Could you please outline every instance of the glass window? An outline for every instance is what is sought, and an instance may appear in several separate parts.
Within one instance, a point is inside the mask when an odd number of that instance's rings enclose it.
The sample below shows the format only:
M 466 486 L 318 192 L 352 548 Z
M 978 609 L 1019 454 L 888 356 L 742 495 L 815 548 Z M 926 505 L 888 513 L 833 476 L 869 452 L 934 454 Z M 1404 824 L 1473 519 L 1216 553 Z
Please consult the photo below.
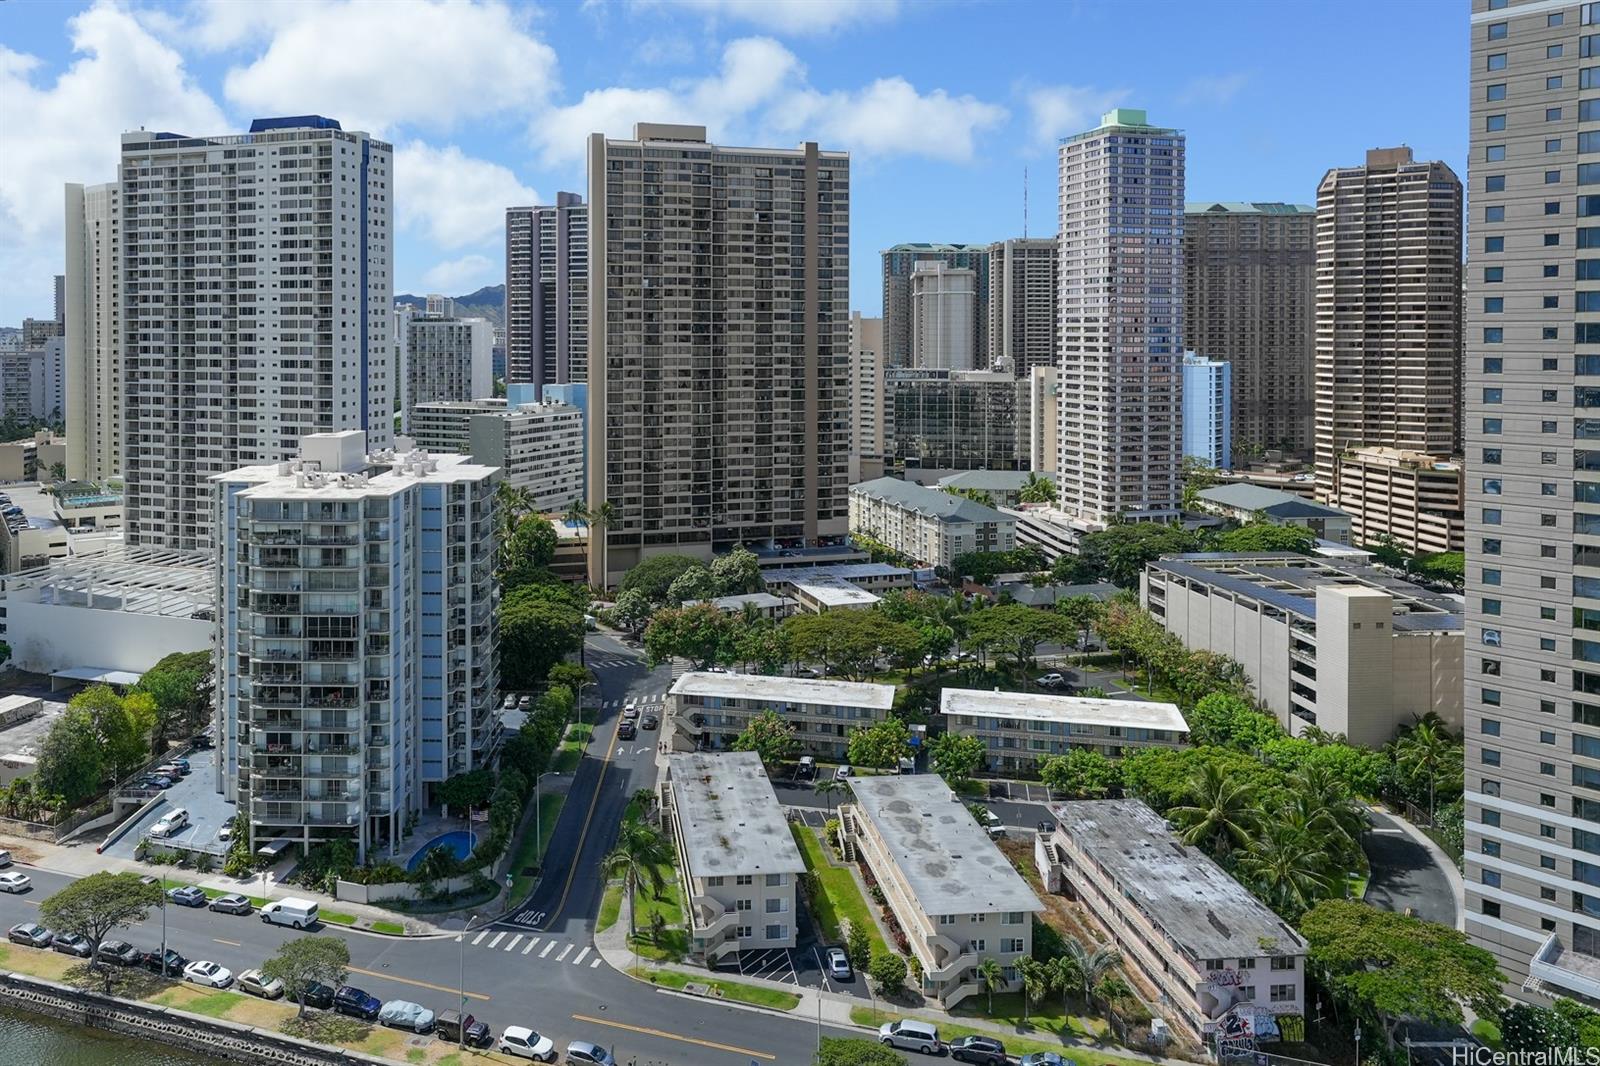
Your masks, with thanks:
M 1541 339 L 1546 340 L 1554 340 L 1558 339 L 1558 332 L 1556 327 L 1541 327 Z
M 1481 613 L 1486 615 L 1497 616 L 1501 614 L 1501 600 L 1485 598 L 1481 600 Z
M 1498 586 L 1502 584 L 1502 572 L 1497 569 L 1486 569 L 1481 570 L 1481 577 L 1483 585 Z
M 1559 233 L 1547 233 L 1543 235 L 1543 245 L 1546 247 L 1559 246 Z
M 1506 116 L 1503 114 L 1492 115 L 1486 116 L 1485 121 L 1486 132 L 1498 132 L 1506 130 Z
M 1485 283 L 1498 283 L 1503 282 L 1504 267 L 1495 267 L 1485 267 L 1484 272 L 1483 279 Z
M 1488 344 L 1497 344 L 1503 342 L 1503 327 L 1487 327 L 1483 329 L 1483 343 Z
M 1544 205 L 1544 215 L 1548 216 L 1560 214 L 1560 203 L 1557 201 L 1547 201 Z M 1547 272 L 1545 276 L 1556 276 Z
M 1546 59 L 1560 58 L 1563 54 L 1564 49 L 1562 44 L 1554 44 L 1546 46 Z
M 1485 418 L 1482 423 L 1483 427 L 1483 433 L 1487 435 L 1497 435 L 1501 433 L 1503 425 L 1502 420 L 1498 418 Z
M 1498 404 L 1502 402 L 1503 390 L 1498 387 L 1485 387 L 1482 391 L 1482 402 L 1486 404 Z
M 1497 495 L 1502 494 L 1502 481 L 1498 478 L 1483 478 L 1481 481 L 1481 490 L 1484 494 Z
M 1485 177 L 1484 187 L 1484 191 L 1488 193 L 1496 193 L 1505 191 L 1505 179 L 1503 175 L 1490 175 Z
M 1561 140 L 1558 138 L 1546 140 L 1544 149 L 1547 154 L 1560 152 L 1561 148 Z
M 1507 65 L 1507 53 L 1496 53 L 1494 54 L 1489 54 L 1486 59 L 1486 69 L 1490 71 L 1497 71 L 1506 69 Z
M 1555 90 L 1563 87 L 1563 77 L 1559 75 L 1546 77 L 1546 90 Z
M 1502 521 L 1502 511 L 1498 508 L 1485 508 L 1481 510 L 1482 517 L 1481 522 L 1486 525 L 1499 525 Z
M 1558 170 L 1551 170 L 1544 173 L 1544 178 L 1545 184 L 1558 184 L 1561 179 L 1561 172 Z
M 1502 548 L 1502 543 L 1500 539 L 1494 538 L 1483 538 L 1481 541 L 1481 550 L 1482 554 L 1491 555 L 1500 555 Z
M 1547 27 L 1557 27 L 1564 25 L 1564 12 L 1555 12 L 1547 15 Z M 1490 8 L 1493 9 L 1492 3 Z
M 1497 40 L 1506 39 L 1508 32 L 1508 22 L 1491 23 L 1487 28 L 1487 40 Z
M 1579 164 L 1577 171 L 1577 184 L 1582 185 L 1589 185 L 1600 184 L 1600 164 L 1592 163 Z
M 1506 100 L 1506 83 L 1499 83 L 1486 86 L 1486 100 L 1492 102 Z
M 1496 253 L 1503 252 L 1504 248 L 1504 236 L 1496 236 L 1494 237 L 1486 237 L 1484 241 L 1484 252 L 1489 253 Z
M 1492 162 L 1500 162 L 1505 160 L 1506 156 L 1505 145 L 1485 145 L 1485 161 Z

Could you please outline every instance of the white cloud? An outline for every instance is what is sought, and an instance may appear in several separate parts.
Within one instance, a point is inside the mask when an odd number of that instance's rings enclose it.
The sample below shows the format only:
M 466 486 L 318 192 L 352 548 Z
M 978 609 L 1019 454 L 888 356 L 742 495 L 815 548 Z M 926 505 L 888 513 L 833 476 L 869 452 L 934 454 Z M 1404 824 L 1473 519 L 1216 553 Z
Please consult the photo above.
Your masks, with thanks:
M 254 114 L 328 113 L 350 128 L 386 134 L 398 125 L 427 128 L 450 128 L 460 120 L 540 107 L 557 84 L 557 57 L 550 47 L 526 31 L 526 16 L 495 0 L 479 3 L 456 0 L 418 0 L 403 6 L 369 0 L 346 0 L 336 3 L 223 4 L 219 7 L 279 8 L 275 16 L 206 22 L 213 42 L 235 44 L 261 34 L 271 35 L 266 50 L 246 65 L 228 70 L 224 93 L 237 107 Z
M 460 258 L 438 263 L 425 272 L 422 278 L 426 291 L 448 294 L 458 294 L 472 292 L 486 285 L 501 283 L 504 264 L 491 261 L 488 257 L 478 254 L 470 254 Z
M 978 133 L 1002 123 L 1009 116 L 1005 108 L 966 95 L 952 96 L 940 88 L 924 95 L 902 77 L 879 79 L 860 91 L 821 93 L 813 91 L 795 95 L 773 119 L 792 133 L 865 156 L 886 155 L 912 155 L 961 162 L 972 158 Z
M 1094 127 L 1103 113 L 1127 99 L 1131 93 L 1125 89 L 1104 90 L 1085 86 L 1060 85 L 1035 88 L 1025 94 L 1032 122 L 1035 148 L 1053 147 L 1058 138 L 1086 131 Z
M 1187 106 L 1222 106 L 1231 102 L 1249 81 L 1249 75 L 1242 72 L 1224 75 L 1198 77 L 1189 81 L 1180 92 L 1177 99 L 1180 104 Z
M 767 31 L 791 34 L 828 33 L 848 26 L 892 20 L 899 12 L 900 0 L 638 0 L 636 7 L 675 7 L 703 14 L 713 22 L 724 20 L 746 22 Z
M 3 301 L 30 301 L 24 308 L 0 304 L 0 322 L 49 311 L 49 275 L 62 270 L 63 185 L 67 182 L 97 183 L 115 180 L 122 132 L 145 127 L 204 135 L 224 133 L 231 128 L 213 100 L 190 79 L 181 56 L 153 36 L 127 10 L 104 1 L 66 20 L 76 59 L 51 82 L 41 76 L 39 59 L 0 46 L 0 275 L 7 279 Z
M 436 247 L 451 250 L 478 244 L 502 233 L 506 207 L 540 203 L 538 192 L 522 184 L 507 166 L 467 156 L 455 145 L 437 148 L 417 140 L 397 147 L 395 161 L 395 202 L 400 230 L 421 234 Z

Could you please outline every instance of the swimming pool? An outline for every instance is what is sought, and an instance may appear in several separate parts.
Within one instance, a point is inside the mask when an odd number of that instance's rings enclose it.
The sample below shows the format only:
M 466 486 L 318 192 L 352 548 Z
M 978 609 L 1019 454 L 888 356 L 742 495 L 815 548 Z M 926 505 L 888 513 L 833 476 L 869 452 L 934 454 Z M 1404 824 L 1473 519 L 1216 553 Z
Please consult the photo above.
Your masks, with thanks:
M 476 840 L 472 833 L 458 830 L 435 837 L 420 848 L 408 859 L 406 866 L 407 871 L 414 871 L 422 862 L 427 853 L 438 847 L 448 847 L 457 859 L 466 859 L 472 852 Z

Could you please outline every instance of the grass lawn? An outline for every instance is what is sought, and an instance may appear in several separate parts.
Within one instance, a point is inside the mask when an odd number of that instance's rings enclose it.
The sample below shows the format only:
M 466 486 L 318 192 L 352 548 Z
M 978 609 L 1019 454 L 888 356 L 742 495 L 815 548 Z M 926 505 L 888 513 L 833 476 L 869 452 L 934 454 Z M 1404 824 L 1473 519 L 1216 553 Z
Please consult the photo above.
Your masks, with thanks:
M 324 921 L 343 926 L 353 926 L 357 920 L 354 915 L 334 911 L 320 910 L 320 918 Z
M 680 960 L 688 953 L 688 934 L 684 927 L 685 920 L 681 890 L 672 868 L 667 866 L 660 869 L 663 879 L 661 898 L 656 898 L 647 884 L 639 886 L 635 893 L 634 904 L 638 909 L 635 925 L 638 935 L 629 939 L 629 945 L 640 957 L 655 960 Z M 660 914 L 666 924 L 660 944 L 651 938 L 650 929 L 652 914 Z
M 57 952 L 9 946 L 0 947 L 0 968 L 62 982 L 69 971 L 83 965 L 83 960 Z
M 387 921 L 376 921 L 371 924 L 371 929 L 376 932 L 394 935 L 403 935 L 405 930 L 403 924 Z
M 1472 1023 L 1470 1030 L 1471 1034 L 1490 1048 L 1498 1050 L 1502 1047 L 1502 1035 L 1497 1025 L 1489 1019 L 1479 1018 Z
M 988 997 L 980 993 L 968 998 L 954 1008 L 952 1012 L 955 1016 L 984 1018 L 1014 1027 L 1019 1031 L 1033 1029 L 1057 1035 L 1072 1035 L 1088 1039 L 1101 1039 L 1107 1030 L 1107 1024 L 1102 1019 L 1063 1014 L 1063 1006 L 1058 996 L 1048 996 L 1028 1010 L 1026 1023 L 1023 1019 L 1022 997 L 1020 993 L 996 993 L 993 998 L 994 1007 L 992 1013 L 988 1009 Z
M 640 968 L 632 971 L 635 975 L 667 988 L 682 989 L 689 983 L 696 983 L 710 986 L 720 992 L 723 998 L 786 1011 L 795 1009 L 800 1003 L 800 997 L 796 994 L 765 987 L 671 971 Z
M 574 724 L 569 726 L 565 738 L 558 749 L 550 767 L 552 771 L 573 772 L 581 761 L 583 753 L 593 734 L 593 727 L 587 724 Z
M 808 872 L 815 875 L 820 891 L 812 903 L 813 912 L 829 941 L 842 944 L 845 923 L 862 926 L 870 932 L 873 953 L 887 952 L 888 948 L 874 919 L 868 902 L 856 885 L 850 870 L 829 865 L 824 844 L 814 831 L 797 823 L 791 823 L 791 829 L 802 854 Z
M 623 885 L 621 881 L 609 881 L 604 892 L 597 922 L 597 931 L 605 931 L 612 927 L 619 918 L 623 894 Z
M 539 804 L 539 831 L 537 835 L 529 828 L 518 842 L 510 869 L 514 872 L 510 898 L 514 900 L 522 899 L 532 888 L 535 878 L 522 872 L 526 868 L 537 864 L 542 854 L 542 849 L 548 847 L 555 825 L 565 800 L 565 794 L 542 795 Z
M 1041 1040 L 1007 1034 L 997 1034 L 990 1030 L 975 1029 L 945 1020 L 918 1016 L 937 1025 L 941 1039 L 946 1040 L 968 1035 L 993 1036 L 1000 1035 L 1009 1053 L 1016 1055 L 1047 1051 L 1063 1052 L 1063 1044 L 1058 1040 Z M 1106 1054 L 1079 1046 L 1070 1046 L 1065 1055 L 1081 1066 L 1144 1066 L 1140 1061 Z M 900 1019 L 908 1015 L 865 1007 L 854 1007 L 850 1011 L 851 1022 L 875 1028 L 886 1022 Z

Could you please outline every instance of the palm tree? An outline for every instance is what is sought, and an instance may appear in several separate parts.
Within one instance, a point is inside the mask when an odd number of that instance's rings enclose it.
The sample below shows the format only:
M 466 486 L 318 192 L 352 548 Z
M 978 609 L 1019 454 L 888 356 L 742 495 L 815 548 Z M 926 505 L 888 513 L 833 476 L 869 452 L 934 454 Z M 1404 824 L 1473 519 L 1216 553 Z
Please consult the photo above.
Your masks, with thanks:
M 1052 480 L 1037 473 L 1029 473 L 1020 490 L 1018 500 L 1024 503 L 1054 503 L 1057 499 L 1057 490 Z
M 589 514 L 587 506 L 581 498 L 575 497 L 568 505 L 563 515 L 564 521 L 571 526 L 587 526 Z
M 1188 791 L 1188 804 L 1171 808 L 1167 813 L 1168 817 L 1181 831 L 1181 839 L 1189 845 L 1213 847 L 1219 855 L 1248 843 L 1259 820 L 1254 787 L 1229 777 L 1216 762 L 1206 764 L 1191 782 Z
M 1366 819 L 1361 806 L 1350 794 L 1346 785 L 1324 765 L 1307 763 L 1290 776 L 1290 785 L 1296 807 L 1313 828 L 1331 828 L 1352 844 L 1357 841 L 1366 824 Z
M 1064 1016 L 1068 1014 L 1068 997 L 1083 986 L 1082 974 L 1075 957 L 1069 952 L 1058 957 L 1045 964 L 1048 970 L 1048 984 L 1050 988 L 1062 992 L 1062 1011 Z M 1068 936 L 1067 942 L 1076 943 L 1075 938 Z
M 634 791 L 630 797 L 630 802 L 637 807 L 643 819 L 648 820 L 656 802 L 656 791 L 651 788 L 641 788 Z
M 618 508 L 608 500 L 588 509 L 587 523 L 591 530 L 589 549 L 592 553 L 595 548 L 595 541 L 597 535 L 600 543 L 600 581 L 603 590 L 607 579 L 607 552 L 608 546 L 606 533 L 619 519 Z
M 1061 959 L 1071 961 L 1066 970 L 1077 980 L 1073 990 L 1081 993 L 1086 1003 L 1093 1003 L 1093 991 L 1115 968 L 1120 962 L 1120 953 L 1108 945 L 1097 946 L 1091 949 L 1075 937 L 1066 936 L 1063 944 L 1065 952 Z
M 994 991 L 1003 988 L 1005 983 L 1004 972 L 998 961 L 992 958 L 986 958 L 981 962 L 976 971 L 986 993 L 988 1013 L 993 1014 L 993 1005 L 992 1001 Z
M 829 808 L 830 812 L 834 809 L 838 795 L 842 793 L 846 787 L 845 781 L 835 777 L 831 777 L 825 780 L 819 781 L 814 785 L 814 792 L 820 796 L 826 796 L 829 801 Z
M 1030 1006 L 1042 999 L 1052 986 L 1051 970 L 1048 965 L 1031 956 L 1026 956 L 1018 960 L 1018 968 L 1022 986 L 1023 1012 L 1023 1022 L 1027 1021 Z
M 1434 820 L 1437 781 L 1442 771 L 1453 761 L 1460 758 L 1457 747 L 1447 730 L 1425 718 L 1420 720 L 1394 743 L 1396 762 L 1400 769 L 1410 775 L 1426 777 L 1429 793 L 1429 819 L 1431 825 Z
M 1295 921 L 1320 899 L 1331 894 L 1331 883 L 1327 873 L 1331 863 L 1330 855 L 1316 844 L 1316 838 L 1304 832 L 1300 826 L 1289 822 L 1273 823 L 1264 836 L 1253 842 L 1240 860 L 1240 870 L 1261 888 L 1267 900 L 1279 914 L 1290 921 Z
M 641 882 L 649 883 L 653 895 L 659 896 L 664 882 L 661 867 L 670 860 L 670 848 L 665 837 L 657 830 L 641 822 L 634 822 L 623 825 L 616 846 L 602 859 L 602 867 L 607 877 L 623 877 L 627 891 L 630 911 L 630 937 L 637 937 L 637 917 L 635 903 L 636 889 Z

